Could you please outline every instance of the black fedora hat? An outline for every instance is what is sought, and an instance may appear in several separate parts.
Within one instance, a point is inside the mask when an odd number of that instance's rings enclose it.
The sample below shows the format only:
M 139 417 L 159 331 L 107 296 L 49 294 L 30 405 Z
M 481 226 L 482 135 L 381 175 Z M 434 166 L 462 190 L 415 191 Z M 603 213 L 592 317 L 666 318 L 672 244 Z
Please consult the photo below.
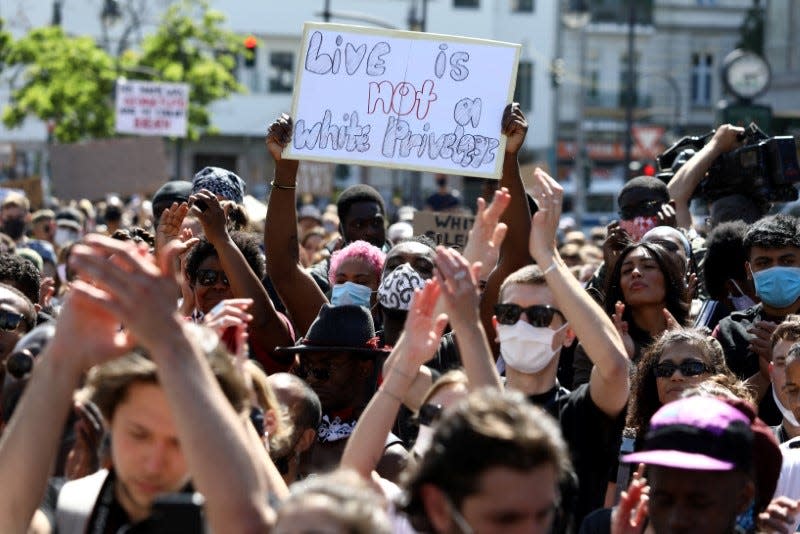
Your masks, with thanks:
M 389 349 L 381 347 L 379 339 L 376 335 L 372 318 L 370 312 L 366 308 L 356 305 L 345 305 L 333 306 L 329 304 L 324 304 L 305 337 L 299 340 L 296 345 L 276 348 L 275 352 L 279 354 L 317 352 L 348 352 L 361 357 L 368 357 L 388 353 Z

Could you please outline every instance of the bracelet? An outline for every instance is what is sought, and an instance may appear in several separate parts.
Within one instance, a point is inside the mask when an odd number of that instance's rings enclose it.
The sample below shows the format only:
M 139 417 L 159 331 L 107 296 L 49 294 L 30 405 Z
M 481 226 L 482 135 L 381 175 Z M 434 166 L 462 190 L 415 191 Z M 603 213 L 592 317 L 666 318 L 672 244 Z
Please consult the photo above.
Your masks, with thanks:
M 558 267 L 557 263 L 554 259 L 551 264 L 543 271 L 543 276 L 545 276 L 554 270 Z
M 382 392 L 392 399 L 393 399 L 402 404 L 404 400 L 394 393 L 390 391 L 384 387 L 380 387 L 377 392 Z
M 293 190 L 296 189 L 296 185 L 286 186 L 288 185 L 283 185 L 276 183 L 274 179 L 271 183 L 270 181 L 270 186 L 273 188 L 289 190 Z

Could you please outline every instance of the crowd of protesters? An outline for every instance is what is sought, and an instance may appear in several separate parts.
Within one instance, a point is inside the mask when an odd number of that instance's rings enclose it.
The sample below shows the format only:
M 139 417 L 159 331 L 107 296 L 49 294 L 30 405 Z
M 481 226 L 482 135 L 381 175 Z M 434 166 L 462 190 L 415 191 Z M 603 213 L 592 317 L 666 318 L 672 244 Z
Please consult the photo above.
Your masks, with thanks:
M 562 219 L 563 188 L 538 168 L 525 191 L 517 159 L 529 126 L 518 105 L 505 108 L 501 127 L 506 140 L 501 179 L 478 201 L 468 242 L 462 250 L 439 246 L 428 236 L 414 234 L 408 207 L 391 220 L 381 195 L 368 185 L 351 186 L 325 211 L 297 198 L 298 161 L 281 157 L 294 125 L 284 114 L 268 126 L 265 150 L 276 166 L 266 210 L 245 193 L 245 181 L 229 170 L 207 166 L 191 182 L 169 181 L 148 201 L 77 202 L 31 212 L 27 197 L 9 193 L 0 207 L 0 533 L 249 532 L 301 533 L 686 532 L 793 532 L 800 521 L 800 314 L 800 222 L 740 194 L 711 205 L 710 227 L 694 228 L 688 202 L 715 158 L 738 147 L 741 128 L 723 124 L 706 146 L 680 168 L 668 184 L 646 175 L 629 180 L 618 195 L 619 220 L 585 234 Z M 465 209 L 442 176 L 427 208 Z

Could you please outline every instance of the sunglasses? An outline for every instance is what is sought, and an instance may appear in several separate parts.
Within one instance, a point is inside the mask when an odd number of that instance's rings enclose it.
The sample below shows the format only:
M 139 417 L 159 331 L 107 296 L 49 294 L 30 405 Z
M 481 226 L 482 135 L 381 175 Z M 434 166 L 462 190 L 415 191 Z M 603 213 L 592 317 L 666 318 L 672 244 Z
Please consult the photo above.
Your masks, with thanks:
M 657 214 L 661 208 L 661 205 L 665 202 L 662 200 L 651 200 L 630 205 L 620 206 L 619 214 L 622 219 L 629 220 L 633 219 L 638 216 L 652 216 Z
M 420 425 L 431 426 L 440 419 L 443 409 L 442 405 L 426 403 L 419 408 L 418 421 Z
M 331 378 L 331 371 L 329 368 L 325 367 L 320 368 L 302 365 L 298 365 L 294 370 L 294 374 L 305 381 L 309 375 L 314 377 L 315 380 L 323 382 Z
M 499 323 L 505 325 L 512 325 L 518 322 L 522 313 L 525 312 L 528 323 L 535 327 L 546 327 L 551 324 L 555 314 L 559 314 L 564 322 L 566 319 L 561 311 L 553 307 L 546 305 L 537 305 L 526 307 L 522 307 L 515 304 L 496 304 L 494 310 Z
M 7 331 L 12 331 L 16 330 L 24 318 L 25 317 L 21 314 L 5 310 L 0 310 L 0 329 Z
M 230 286 L 229 280 L 224 272 L 211 269 L 201 269 L 197 271 L 197 284 L 208 287 L 215 285 L 220 278 L 224 286 Z
M 679 364 L 669 361 L 662 362 L 657 365 L 654 371 L 657 378 L 669 378 L 673 376 L 676 370 L 680 370 L 681 374 L 685 377 L 694 377 L 709 372 L 708 367 L 702 362 L 698 360 L 684 360 Z

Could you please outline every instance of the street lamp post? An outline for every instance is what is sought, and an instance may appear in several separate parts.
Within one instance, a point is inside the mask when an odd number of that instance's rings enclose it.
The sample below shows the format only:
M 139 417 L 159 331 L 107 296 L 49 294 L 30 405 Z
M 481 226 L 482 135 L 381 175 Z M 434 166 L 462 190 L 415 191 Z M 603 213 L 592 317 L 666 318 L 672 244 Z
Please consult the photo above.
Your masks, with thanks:
M 578 92 L 576 122 L 576 140 L 575 169 L 573 173 L 574 187 L 574 199 L 573 214 L 577 228 L 581 228 L 586 210 L 586 192 L 588 180 L 587 172 L 588 162 L 586 151 L 585 132 L 583 123 L 585 112 L 585 93 L 584 88 L 586 76 L 586 29 L 592 17 L 584 1 L 578 0 L 570 2 L 568 9 L 564 12 L 562 19 L 565 26 L 579 32 L 579 72 L 577 84 Z

